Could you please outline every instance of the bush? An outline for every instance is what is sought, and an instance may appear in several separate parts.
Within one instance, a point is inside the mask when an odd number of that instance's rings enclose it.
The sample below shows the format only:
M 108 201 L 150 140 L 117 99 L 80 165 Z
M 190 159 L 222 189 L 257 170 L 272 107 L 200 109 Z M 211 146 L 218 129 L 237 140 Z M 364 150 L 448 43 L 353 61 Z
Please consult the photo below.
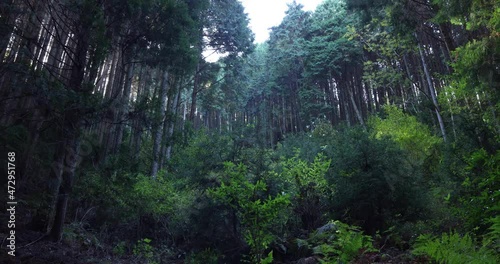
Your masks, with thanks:
M 319 154 L 315 157 L 313 162 L 308 162 L 299 158 L 300 151 L 297 150 L 296 155 L 289 159 L 283 160 L 280 164 L 282 170 L 280 174 L 273 175 L 275 179 L 281 180 L 282 186 L 281 190 L 286 193 L 291 195 L 294 213 L 298 215 L 302 224 L 302 229 L 310 231 L 318 227 L 320 224 L 327 208 L 328 202 L 334 191 L 333 187 L 326 182 L 325 175 L 330 167 L 330 162 L 324 155 Z
M 326 150 L 332 158 L 332 173 L 328 175 L 327 179 L 329 183 L 335 185 L 336 191 L 332 202 L 338 217 L 355 224 L 361 225 L 366 232 L 373 234 L 377 231 L 388 227 L 389 220 L 397 220 L 403 222 L 417 220 L 423 217 L 425 212 L 426 191 L 423 185 L 421 175 L 413 171 L 406 161 L 406 153 L 402 150 L 392 141 L 385 137 L 378 139 L 371 137 L 369 133 L 359 128 L 353 128 L 337 133 L 334 139 L 333 147 Z
M 186 259 L 185 263 L 190 264 L 217 264 L 218 262 L 219 254 L 215 251 L 209 248 L 203 250 L 199 252 L 189 254 L 186 258 Z
M 133 254 L 136 256 L 146 260 L 147 262 L 145 263 L 154 264 L 158 263 L 159 262 L 155 259 L 158 258 L 154 255 L 156 255 L 155 251 L 156 251 L 154 247 L 150 245 L 150 244 L 152 240 L 147 238 L 145 238 L 138 241 L 137 242 L 133 249 Z
M 438 160 L 437 153 L 437 147 L 442 141 L 442 139 L 432 134 L 430 129 L 425 125 L 417 121 L 416 117 L 406 114 L 400 109 L 394 106 L 388 105 L 383 107 L 385 118 L 382 118 L 374 116 L 369 119 L 368 123 L 373 132 L 375 138 L 380 139 L 384 137 L 389 137 L 398 144 L 400 148 L 406 151 L 407 162 L 417 170 L 422 169 L 423 165 L 430 165 L 437 162 L 432 160 Z M 431 170 L 434 168 L 427 168 L 427 170 Z
M 272 197 L 263 198 L 262 195 L 267 188 L 266 184 L 262 181 L 258 181 L 254 184 L 247 179 L 247 168 L 242 164 L 236 165 L 227 161 L 225 164 L 225 171 L 220 187 L 209 190 L 209 195 L 216 200 L 227 206 L 232 210 L 236 211 L 243 230 L 242 229 L 243 238 L 250 248 L 251 258 L 252 262 L 257 263 L 263 263 L 272 259 L 272 254 L 265 257 L 265 251 L 275 238 L 275 234 L 271 228 L 278 217 L 286 208 L 290 202 L 287 195 L 279 195 Z
M 479 234 L 484 234 L 488 225 L 487 220 L 497 215 L 500 211 L 500 206 L 498 202 L 500 198 L 500 150 L 492 155 L 488 154 L 483 148 L 472 153 L 467 160 L 467 166 L 464 172 L 465 179 L 462 184 L 462 192 L 459 199 L 462 206 L 460 211 L 464 219 L 469 230 L 474 229 Z

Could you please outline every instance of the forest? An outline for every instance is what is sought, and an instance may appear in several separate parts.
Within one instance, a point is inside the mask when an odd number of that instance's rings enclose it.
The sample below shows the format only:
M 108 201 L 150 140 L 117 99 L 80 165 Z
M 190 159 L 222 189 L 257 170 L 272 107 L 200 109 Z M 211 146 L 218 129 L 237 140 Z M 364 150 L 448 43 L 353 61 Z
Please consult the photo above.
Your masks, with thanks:
M 303 264 L 326 263 L 500 263 L 500 2 L 496 0 L 325 0 L 313 11 L 305 11 L 302 5 L 292 0 L 281 23 L 270 30 L 269 40 L 256 44 L 243 6 L 239 0 L 1 0 L 0 7 L 0 159 L 1 166 L 0 263 L 155 263 L 292 263 Z M 207 60 L 207 53 L 219 54 L 218 61 Z

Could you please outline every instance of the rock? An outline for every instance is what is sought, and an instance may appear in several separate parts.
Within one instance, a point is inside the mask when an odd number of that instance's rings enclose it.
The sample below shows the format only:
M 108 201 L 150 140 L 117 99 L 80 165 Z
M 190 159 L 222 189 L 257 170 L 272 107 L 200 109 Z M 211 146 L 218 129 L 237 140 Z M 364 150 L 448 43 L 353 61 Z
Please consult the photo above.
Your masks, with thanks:
M 299 264 L 316 264 L 320 262 L 314 257 L 306 257 L 308 258 L 303 258 L 298 260 L 296 263 Z
M 335 224 L 333 223 L 329 223 L 317 229 L 316 232 L 318 235 L 322 235 L 321 234 L 331 230 L 336 230 L 337 228 Z

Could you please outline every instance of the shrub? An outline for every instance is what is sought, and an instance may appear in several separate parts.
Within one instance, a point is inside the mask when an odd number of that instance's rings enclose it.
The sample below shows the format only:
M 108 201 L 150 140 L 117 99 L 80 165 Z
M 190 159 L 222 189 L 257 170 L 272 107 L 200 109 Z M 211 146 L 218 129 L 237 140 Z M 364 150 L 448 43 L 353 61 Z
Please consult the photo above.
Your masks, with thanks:
M 462 192 L 459 199 L 462 205 L 461 213 L 466 222 L 466 226 L 470 229 L 476 229 L 478 234 L 483 234 L 486 230 L 486 226 L 488 226 L 487 220 L 497 215 L 500 211 L 500 207 L 498 202 L 500 198 L 500 150 L 492 155 L 488 154 L 483 148 L 472 153 L 467 160 L 468 165 L 465 169 L 464 173 L 465 179 L 462 184 Z
M 145 259 L 149 264 L 154 264 L 158 263 L 156 260 L 155 252 L 155 248 L 152 246 L 150 244 L 152 240 L 147 238 L 143 238 L 145 239 L 138 240 L 136 245 L 134 246 L 133 250 L 133 254 L 138 257 Z
M 327 202 L 333 193 L 334 188 L 326 182 L 325 175 L 330 167 L 330 161 L 321 153 L 316 156 L 313 162 L 308 162 L 299 158 L 299 152 L 297 149 L 296 156 L 281 162 L 282 172 L 273 176 L 280 179 L 284 185 L 281 190 L 291 195 L 291 199 L 294 206 L 294 212 L 299 216 L 302 223 L 302 229 L 311 230 L 318 227 L 321 221 L 327 206 Z
M 443 141 L 432 134 L 430 129 L 425 125 L 417 121 L 416 117 L 406 114 L 400 109 L 394 106 L 387 105 L 383 107 L 386 117 L 382 119 L 378 117 L 371 117 L 368 123 L 373 130 L 374 136 L 379 139 L 385 136 L 389 137 L 393 140 L 403 149 L 407 151 L 408 155 L 407 155 L 409 162 L 416 166 L 421 165 L 425 160 L 433 155 L 437 145 Z
M 332 202 L 338 217 L 342 217 L 347 221 L 360 225 L 369 233 L 373 234 L 377 231 L 388 227 L 388 221 L 397 218 L 401 222 L 417 220 L 423 217 L 425 208 L 426 191 L 423 187 L 421 175 L 414 172 L 405 161 L 405 153 L 392 141 L 385 137 L 378 139 L 370 137 L 369 133 L 359 128 L 352 128 L 338 133 L 334 139 L 333 148 L 326 150 L 332 158 L 331 174 L 326 176 L 329 183 L 335 185 L 336 191 Z
M 191 264 L 217 264 L 218 262 L 219 254 L 215 251 L 209 248 L 203 250 L 199 252 L 189 254 L 186 258 L 186 262 L 184 263 Z
M 238 218 L 243 229 L 242 233 L 245 241 L 250 248 L 251 258 L 252 262 L 257 263 L 264 263 L 272 258 L 272 254 L 264 258 L 264 252 L 274 240 L 275 236 L 271 228 L 281 212 L 283 212 L 290 202 L 287 195 L 279 195 L 272 197 L 263 198 L 262 195 L 267 188 L 266 184 L 262 181 L 258 181 L 254 184 L 247 179 L 247 168 L 242 164 L 236 165 L 230 162 L 226 162 L 224 176 L 220 187 L 209 190 L 209 194 L 215 199 L 237 212 Z

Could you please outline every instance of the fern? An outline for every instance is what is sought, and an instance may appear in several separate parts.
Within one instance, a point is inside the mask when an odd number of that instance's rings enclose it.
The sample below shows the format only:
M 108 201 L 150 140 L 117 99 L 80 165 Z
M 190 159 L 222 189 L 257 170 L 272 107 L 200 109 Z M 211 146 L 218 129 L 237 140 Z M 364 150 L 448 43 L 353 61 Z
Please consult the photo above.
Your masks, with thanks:
M 491 246 L 496 252 L 500 252 L 500 216 L 496 216 L 488 220 L 491 224 L 490 228 L 489 226 L 489 231 L 485 236 L 484 240 L 483 241 L 483 246 L 485 247 L 489 247 Z
M 320 261 L 323 263 L 347 263 L 355 259 L 366 252 L 372 252 L 376 251 L 373 247 L 371 237 L 363 234 L 359 228 L 355 226 L 350 226 L 339 221 L 334 221 L 329 223 L 333 228 L 330 229 L 323 232 L 315 232 L 307 241 L 301 240 L 297 240 L 298 246 L 305 246 L 312 249 L 314 254 L 320 257 Z
M 486 264 L 490 263 L 493 264 L 498 263 L 499 260 L 495 253 L 486 247 L 476 248 L 474 241 L 468 234 L 461 236 L 454 232 L 443 234 L 440 238 L 436 238 L 429 235 L 422 235 L 418 237 L 414 248 L 413 253 L 417 255 L 426 255 L 438 263 L 459 264 L 465 263 L 476 264 Z

